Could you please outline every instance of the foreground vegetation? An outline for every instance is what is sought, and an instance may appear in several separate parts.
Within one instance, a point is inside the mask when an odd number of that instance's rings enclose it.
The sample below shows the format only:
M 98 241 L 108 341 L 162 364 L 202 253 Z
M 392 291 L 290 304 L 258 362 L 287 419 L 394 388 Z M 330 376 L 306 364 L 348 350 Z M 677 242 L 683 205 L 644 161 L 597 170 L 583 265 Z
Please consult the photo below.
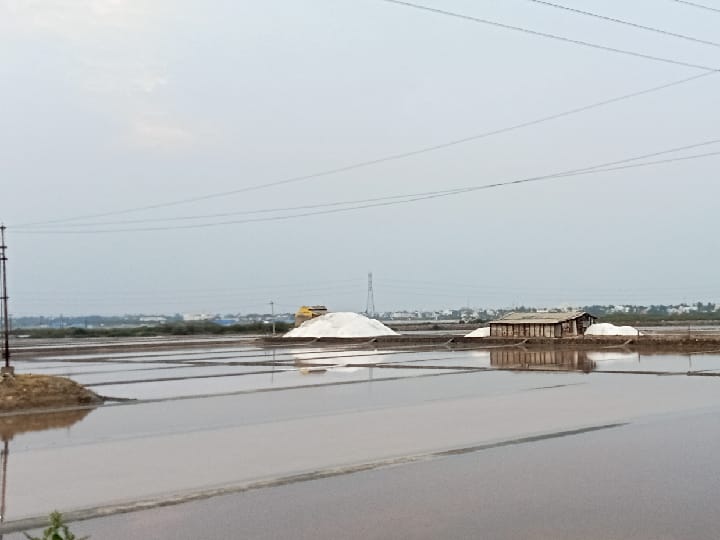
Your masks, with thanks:
M 91 328 L 77 327 L 55 328 L 17 328 L 13 330 L 12 335 L 34 338 L 86 338 L 109 337 L 143 337 L 166 336 L 207 335 L 258 334 L 268 334 L 272 332 L 272 325 L 264 323 L 237 324 L 225 326 L 210 322 L 173 322 L 154 326 L 123 327 L 115 328 Z M 284 333 L 290 329 L 291 324 L 278 322 L 275 326 L 277 333 Z
M 56 511 L 50 515 L 50 526 L 43 531 L 43 537 L 35 537 L 31 536 L 27 533 L 23 533 L 28 540 L 87 540 L 91 537 L 86 536 L 81 538 L 75 536 L 69 529 L 63 520 L 62 514 Z

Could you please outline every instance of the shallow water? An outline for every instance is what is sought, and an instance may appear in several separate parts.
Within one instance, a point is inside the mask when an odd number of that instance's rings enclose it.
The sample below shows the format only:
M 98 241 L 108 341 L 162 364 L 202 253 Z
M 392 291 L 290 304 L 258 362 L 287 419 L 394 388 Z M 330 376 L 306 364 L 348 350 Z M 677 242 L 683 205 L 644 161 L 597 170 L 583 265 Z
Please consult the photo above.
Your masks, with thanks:
M 400 377 L 414 377 L 437 374 L 434 370 L 384 368 L 380 369 L 353 367 L 314 367 L 291 369 L 280 367 L 274 370 L 267 368 L 261 373 L 241 373 L 236 376 L 221 376 L 213 378 L 202 378 L 189 376 L 183 380 L 106 385 L 97 387 L 90 385 L 89 388 L 114 398 L 151 399 L 163 399 L 192 396 L 201 396 L 234 392 L 242 392 L 268 390 L 278 388 L 325 385 L 346 382 L 368 382 Z M 198 370 L 198 375 L 208 370 Z
M 76 523 L 72 530 L 106 540 L 123 540 L 129 537 L 168 540 L 178 538 L 235 538 L 239 530 L 243 538 L 264 539 L 291 538 L 319 540 L 330 539 L 459 539 L 476 538 L 546 540 L 629 538 L 637 540 L 706 540 L 717 536 L 716 498 L 719 488 L 720 423 L 717 412 L 655 419 L 614 429 L 487 450 L 460 456 L 213 498 L 197 502 Z
M 372 461 L 617 422 L 628 422 L 633 426 L 684 415 L 691 419 L 707 411 L 720 412 L 720 377 L 687 377 L 685 371 L 720 370 L 720 354 L 639 356 L 622 350 L 554 354 L 512 350 L 429 351 L 298 348 L 260 351 L 237 347 L 228 350 L 176 351 L 119 361 L 109 356 L 106 361 L 40 360 L 23 366 L 68 373 L 103 394 L 160 401 L 102 406 L 67 425 L 54 424 L 46 431 L 23 431 L 21 417 L 14 416 L 7 481 L 7 520 L 40 515 L 54 509 L 69 510 L 226 485 Z M 562 448 L 548 454 L 552 467 L 540 466 L 543 459 L 527 449 L 518 457 L 538 466 L 541 479 L 557 466 L 571 493 L 576 487 L 567 464 L 601 460 L 603 444 L 628 444 L 629 457 L 642 455 L 633 439 L 599 433 L 582 439 L 574 454 L 558 461 Z M 434 485 L 446 475 L 449 489 L 467 490 L 461 473 L 480 482 L 503 462 L 482 461 L 484 474 L 475 478 L 469 460 L 457 470 L 428 464 L 427 481 Z M 294 489 L 288 486 L 235 501 L 250 513 L 255 501 L 271 496 L 283 509 Z M 474 523 L 468 503 L 457 503 L 458 523 Z M 323 499 L 323 488 L 309 488 L 308 497 L 333 508 L 333 499 Z M 511 505 L 515 490 L 530 489 L 512 481 L 500 499 Z M 601 371 L 657 371 L 677 376 L 628 375 Z M 164 515 L 159 509 L 142 518 L 149 528 Z M 361 527 L 357 520 L 341 518 L 333 526 Z M 551 490 L 546 495 L 557 498 L 543 502 L 550 513 L 559 494 Z M 371 508 L 375 504 L 360 493 L 359 508 Z M 445 504 L 432 494 L 419 505 Z M 378 363 L 380 367 L 352 367 L 347 363 Z M 253 362 L 266 362 L 274 357 L 276 365 L 246 365 Z M 398 515 L 413 514 L 399 502 Z M 226 521 L 211 530 L 222 536 Z M 462 537 L 461 526 L 446 537 Z M 282 538 L 288 530 L 268 528 Z M 422 493 L 421 483 L 405 487 Z M 174 377 L 182 380 L 137 382 Z M 520 366 L 528 371 L 503 371 Z M 454 373 L 458 367 L 476 371 Z M 504 538 L 501 524 L 494 531 Z M 339 504 L 337 511 L 346 512 L 349 508 Z M 261 526 L 249 518 L 250 527 Z M 538 368 L 558 371 L 531 371 Z

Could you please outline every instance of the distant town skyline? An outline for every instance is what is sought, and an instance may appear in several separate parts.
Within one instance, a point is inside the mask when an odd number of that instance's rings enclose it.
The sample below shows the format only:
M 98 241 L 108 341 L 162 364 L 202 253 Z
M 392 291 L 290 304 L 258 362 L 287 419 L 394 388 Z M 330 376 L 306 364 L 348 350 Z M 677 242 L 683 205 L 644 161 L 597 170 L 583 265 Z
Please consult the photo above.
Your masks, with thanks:
M 603 315 L 616 314 L 685 315 L 696 314 L 713 314 L 720 313 L 720 305 L 712 302 L 697 302 L 692 304 L 614 305 L 537 306 L 527 305 L 519 305 L 500 308 L 492 308 L 481 306 L 459 306 L 440 309 L 392 309 L 370 313 L 360 310 L 347 310 L 385 319 L 431 319 L 492 316 L 511 311 L 528 311 L 549 312 L 583 310 Z M 275 318 L 279 320 L 291 319 L 298 309 L 291 310 L 246 312 L 218 311 L 194 312 L 177 312 L 173 313 L 157 311 L 145 313 L 101 314 L 97 313 L 62 314 L 38 314 L 13 316 L 16 321 L 39 319 L 62 321 L 88 322 L 97 319 L 107 319 L 112 320 L 131 319 L 137 322 L 151 324 L 164 322 L 168 320 L 201 321 L 227 320 L 232 322 L 253 321 Z

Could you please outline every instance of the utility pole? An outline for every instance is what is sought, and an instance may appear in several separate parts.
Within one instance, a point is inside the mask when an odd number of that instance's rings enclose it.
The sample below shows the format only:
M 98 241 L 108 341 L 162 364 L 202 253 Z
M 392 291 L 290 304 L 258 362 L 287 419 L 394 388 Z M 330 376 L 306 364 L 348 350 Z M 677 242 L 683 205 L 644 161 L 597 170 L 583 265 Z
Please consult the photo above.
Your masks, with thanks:
M 3 349 L 4 365 L 0 373 L 4 376 L 13 376 L 14 370 L 10 364 L 9 331 L 10 333 L 8 306 L 7 281 L 7 276 L 6 263 L 7 259 L 6 252 L 7 247 L 5 241 L 5 234 L 6 226 L 0 223 L 0 272 L 2 275 L 2 296 L 0 299 L 2 302 L 3 342 Z
M 270 301 L 269 303 L 271 307 L 272 330 L 272 335 L 275 336 L 276 334 L 275 320 L 274 309 L 274 301 Z
M 365 315 L 369 317 L 375 317 L 374 289 L 373 291 L 373 276 L 372 272 L 368 272 L 368 284 L 367 299 L 366 306 Z

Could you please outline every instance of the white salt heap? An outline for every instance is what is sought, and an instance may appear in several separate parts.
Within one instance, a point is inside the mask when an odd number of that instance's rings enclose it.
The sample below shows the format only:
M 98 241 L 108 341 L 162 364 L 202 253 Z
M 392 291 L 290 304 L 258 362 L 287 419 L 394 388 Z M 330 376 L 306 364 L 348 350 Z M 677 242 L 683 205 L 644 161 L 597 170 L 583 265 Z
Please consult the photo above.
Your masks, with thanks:
M 482 338 L 489 337 L 490 335 L 490 327 L 481 327 L 464 336 L 466 337 L 475 338 Z
M 318 338 L 327 337 L 355 338 L 362 337 L 373 337 L 398 334 L 378 321 L 356 313 L 348 312 L 334 312 L 306 321 L 301 325 L 285 334 L 285 338 L 310 337 Z
M 610 323 L 597 323 L 590 326 L 584 335 L 593 336 L 634 336 L 643 335 L 637 329 L 631 326 L 617 326 Z

